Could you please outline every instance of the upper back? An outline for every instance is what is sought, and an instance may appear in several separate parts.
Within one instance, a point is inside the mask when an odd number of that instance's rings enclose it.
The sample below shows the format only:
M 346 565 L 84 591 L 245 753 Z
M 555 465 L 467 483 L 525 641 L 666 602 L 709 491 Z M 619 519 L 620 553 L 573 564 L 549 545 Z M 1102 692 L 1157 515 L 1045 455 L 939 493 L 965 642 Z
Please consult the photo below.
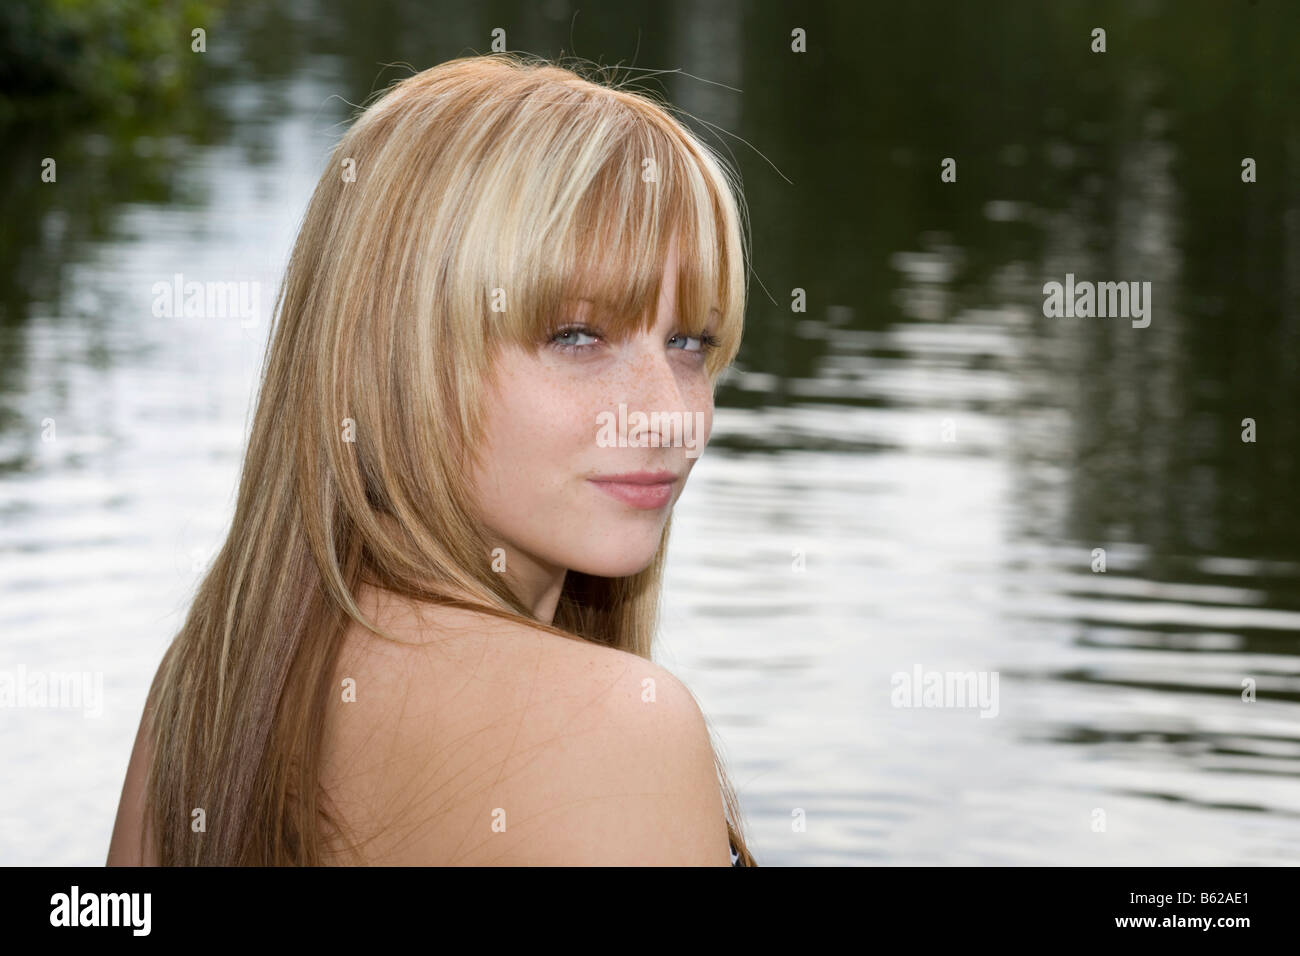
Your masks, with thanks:
M 335 672 L 336 695 L 327 708 L 320 777 L 331 810 L 349 833 L 360 860 L 332 840 L 333 862 L 387 865 L 605 865 L 638 864 L 730 865 L 723 805 L 706 724 L 692 694 L 665 669 L 632 654 L 477 615 L 438 609 L 407 613 L 369 603 L 372 618 L 411 645 L 395 645 L 353 626 L 345 635 Z M 138 727 L 118 810 L 106 865 L 158 865 L 152 838 L 143 841 L 145 788 L 151 756 L 148 712 Z
M 106 866 L 157 866 L 158 862 L 151 831 L 145 835 L 147 823 L 145 815 L 145 789 L 151 760 L 150 727 L 147 706 L 139 725 L 131 754 L 112 833 Z M 148 837 L 142 842 L 142 835 Z
M 636 655 L 467 612 L 409 608 L 379 614 L 380 624 L 411 645 L 397 646 L 354 626 L 345 636 L 336 671 L 337 697 L 329 704 L 320 778 L 333 810 L 351 834 L 361 862 L 391 865 L 616 865 L 625 864 L 730 865 L 729 845 L 720 788 L 705 720 L 690 692 L 666 670 Z M 355 700 L 343 692 L 349 677 Z

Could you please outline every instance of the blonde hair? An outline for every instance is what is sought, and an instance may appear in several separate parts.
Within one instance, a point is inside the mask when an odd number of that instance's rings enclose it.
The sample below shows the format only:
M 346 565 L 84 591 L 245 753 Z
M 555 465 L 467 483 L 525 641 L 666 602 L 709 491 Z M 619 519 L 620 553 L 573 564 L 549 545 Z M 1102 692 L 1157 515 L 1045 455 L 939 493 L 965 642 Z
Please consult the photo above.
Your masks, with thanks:
M 483 390 L 501 341 L 538 345 L 578 297 L 600 309 L 604 331 L 615 336 L 652 324 L 670 238 L 679 236 L 679 307 L 684 328 L 709 331 L 719 343 L 706 360 L 713 385 L 739 349 L 746 292 L 743 200 L 727 166 L 653 99 L 537 58 L 497 53 L 452 60 L 400 81 L 366 108 L 338 145 L 312 196 L 281 289 L 231 529 L 162 665 L 150 696 L 152 759 L 147 786 L 147 820 L 161 865 L 319 865 L 329 832 L 343 835 L 320 789 L 321 741 L 337 655 L 350 620 L 386 638 L 359 610 L 354 597 L 364 581 L 421 601 L 473 610 L 650 658 L 669 528 L 650 566 L 629 578 L 604 578 L 569 571 L 552 626 L 540 622 L 490 567 L 491 536 L 472 515 L 465 459 L 481 446 Z M 748 866 L 755 863 L 744 842 L 737 799 L 715 750 L 730 839 Z M 196 806 L 219 825 L 200 835 L 190 829 Z M 493 312 L 490 297 L 505 294 L 508 308 Z

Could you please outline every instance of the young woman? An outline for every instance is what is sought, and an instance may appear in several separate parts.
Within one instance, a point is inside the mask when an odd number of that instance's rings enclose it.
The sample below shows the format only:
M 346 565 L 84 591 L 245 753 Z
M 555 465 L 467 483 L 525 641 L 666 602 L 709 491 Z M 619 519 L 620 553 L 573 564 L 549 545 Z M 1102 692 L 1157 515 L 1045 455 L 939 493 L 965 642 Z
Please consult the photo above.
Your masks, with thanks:
M 652 100 L 535 58 L 495 55 L 454 60 L 404 80 L 368 107 L 341 141 L 310 202 L 281 291 L 231 531 L 154 679 L 129 765 L 108 864 L 751 865 L 734 794 L 691 692 L 650 660 L 671 511 L 695 460 L 689 424 L 711 428 L 715 381 L 739 350 L 746 290 L 742 208 L 733 176 L 716 156 Z M 610 441 L 612 420 L 637 426 Z

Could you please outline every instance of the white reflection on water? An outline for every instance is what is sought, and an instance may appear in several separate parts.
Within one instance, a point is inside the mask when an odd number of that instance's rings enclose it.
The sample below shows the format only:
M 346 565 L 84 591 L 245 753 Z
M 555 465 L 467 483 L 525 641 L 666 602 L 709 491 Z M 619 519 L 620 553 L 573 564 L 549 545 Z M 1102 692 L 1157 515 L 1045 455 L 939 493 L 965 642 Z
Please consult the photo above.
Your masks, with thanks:
M 1089 571 L 1090 547 L 1018 541 L 1012 530 L 1013 483 L 1005 457 L 943 454 L 937 445 L 871 453 L 705 453 L 676 512 L 664 657 L 692 684 L 716 727 L 747 812 L 761 862 L 776 864 L 1242 864 L 1293 861 L 1300 846 L 1300 790 L 1295 783 L 1299 682 L 1295 656 L 1240 653 L 1235 627 L 1300 632 L 1300 613 L 1260 608 L 1261 593 L 1249 586 L 1154 583 L 1125 575 L 1126 549 L 1116 548 L 1106 576 Z M 999 717 L 987 721 L 971 711 L 891 708 L 890 675 L 920 663 L 926 670 L 997 671 L 1001 676 Z M 833 417 L 877 430 L 862 439 L 884 442 L 911 429 L 883 412 L 872 426 L 858 410 L 810 410 L 805 435 L 834 431 Z M 722 410 L 717 433 L 751 436 L 775 417 L 783 430 L 798 430 L 801 409 L 776 415 Z M 1241 675 L 1258 677 L 1260 700 L 1246 705 L 1237 696 Z M 808 816 L 807 832 L 792 832 L 791 814 L 798 807 Z M 1106 811 L 1106 833 L 1090 830 L 1094 807 Z M 796 547 L 806 551 L 806 571 L 791 570 Z
M 1142 546 L 1111 542 L 1106 576 L 1088 571 L 1092 543 L 1062 537 L 1068 477 L 1052 442 L 1071 422 L 1069 406 L 1047 402 L 1051 372 L 1030 355 L 1030 320 L 1020 307 L 965 311 L 954 324 L 920 320 L 873 333 L 803 322 L 794 334 L 825 339 L 827 352 L 815 375 L 785 382 L 789 408 L 719 409 L 713 445 L 700 461 L 675 517 L 660 659 L 692 685 L 712 720 L 742 799 L 761 864 L 923 863 L 1230 864 L 1294 861 L 1300 846 L 1298 659 L 1277 640 L 1300 631 L 1300 614 L 1268 607 L 1258 576 L 1294 577 L 1296 570 L 1232 556 L 1199 559 L 1196 581 L 1146 581 Z M 200 208 L 129 207 L 122 239 L 91 246 L 87 260 L 69 266 L 62 316 L 37 316 L 21 330 L 26 377 L 6 399 L 29 429 L 3 435 L 3 459 L 29 462 L 0 481 L 0 667 L 103 672 L 106 712 L 95 722 L 74 711 L 6 710 L 0 718 L 0 757 L 11 784 L 0 789 L 0 863 L 102 864 L 147 682 L 228 522 L 266 328 L 242 329 L 238 320 L 159 320 L 150 315 L 151 285 L 178 272 L 209 279 L 256 278 L 272 291 L 332 134 L 324 87 L 302 83 L 286 91 L 295 111 L 261 131 L 271 140 L 269 165 L 249 166 L 234 148 L 196 149 L 178 174 L 206 185 L 212 202 Z M 999 715 L 890 707 L 890 675 L 924 669 L 999 672 Z M 915 273 L 903 299 L 919 318 L 944 313 L 946 260 L 900 253 L 899 264 Z M 775 388 L 773 376 L 740 370 L 732 386 L 763 394 Z M 1238 695 L 1242 676 L 1258 679 L 1259 702 L 1244 705 Z M 56 442 L 33 440 L 45 416 L 57 420 Z M 791 832 L 794 809 L 807 813 L 807 832 Z M 1106 811 L 1106 833 L 1091 831 L 1094 808 Z M 958 440 L 942 440 L 947 419 Z

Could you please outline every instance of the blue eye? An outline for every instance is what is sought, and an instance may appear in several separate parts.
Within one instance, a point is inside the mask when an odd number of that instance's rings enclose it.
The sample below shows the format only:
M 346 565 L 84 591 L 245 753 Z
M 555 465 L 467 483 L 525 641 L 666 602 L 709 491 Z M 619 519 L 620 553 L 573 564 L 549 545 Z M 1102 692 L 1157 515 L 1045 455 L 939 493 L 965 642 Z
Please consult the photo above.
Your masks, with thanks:
M 570 326 L 556 331 L 550 338 L 549 343 L 560 350 L 584 350 L 591 347 L 591 343 L 578 342 L 574 337 L 585 337 L 594 341 L 598 339 L 597 334 L 585 328 L 577 326 Z
M 694 336 L 678 334 L 673 336 L 670 342 L 695 343 L 693 346 L 686 344 L 679 346 L 683 351 L 704 352 L 717 347 L 720 343 L 714 336 L 707 332 L 702 332 Z
M 592 350 L 603 336 L 599 331 L 585 326 L 572 325 L 556 329 L 547 341 L 548 346 L 562 352 L 584 352 Z M 708 332 L 701 332 L 695 335 L 675 334 L 669 339 L 669 346 L 684 351 L 700 354 L 719 346 L 720 342 Z

